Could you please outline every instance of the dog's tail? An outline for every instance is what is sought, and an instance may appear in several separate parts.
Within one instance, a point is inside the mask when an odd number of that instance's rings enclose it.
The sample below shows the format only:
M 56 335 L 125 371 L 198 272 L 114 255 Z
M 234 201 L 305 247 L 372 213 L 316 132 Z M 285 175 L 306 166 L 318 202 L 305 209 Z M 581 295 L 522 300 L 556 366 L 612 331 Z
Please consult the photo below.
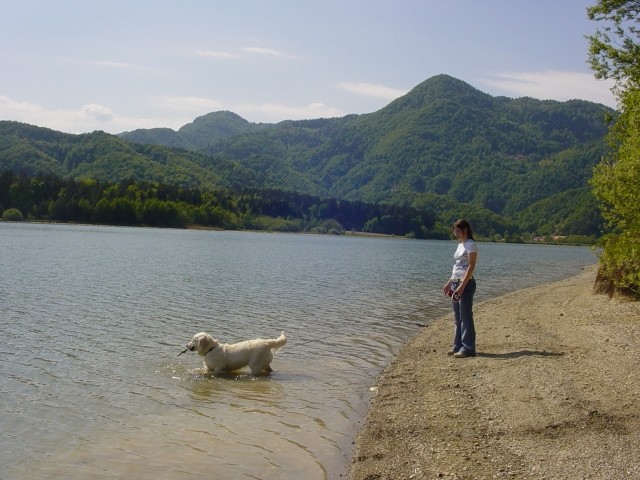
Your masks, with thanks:
M 287 339 L 285 334 L 283 330 L 280 335 L 277 339 L 270 340 L 270 348 L 276 351 L 281 348 L 287 343 Z

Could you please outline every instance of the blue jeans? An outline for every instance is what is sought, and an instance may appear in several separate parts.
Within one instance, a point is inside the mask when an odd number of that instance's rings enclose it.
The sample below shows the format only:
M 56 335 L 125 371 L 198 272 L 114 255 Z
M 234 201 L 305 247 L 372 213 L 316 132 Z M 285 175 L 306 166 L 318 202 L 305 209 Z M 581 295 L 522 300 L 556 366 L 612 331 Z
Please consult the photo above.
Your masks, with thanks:
M 455 325 L 454 335 L 453 350 L 457 352 L 460 351 L 474 356 L 476 352 L 476 335 L 473 317 L 473 297 L 476 290 L 476 282 L 473 277 L 467 284 L 461 297 L 458 302 L 452 302 L 454 317 L 454 327 Z

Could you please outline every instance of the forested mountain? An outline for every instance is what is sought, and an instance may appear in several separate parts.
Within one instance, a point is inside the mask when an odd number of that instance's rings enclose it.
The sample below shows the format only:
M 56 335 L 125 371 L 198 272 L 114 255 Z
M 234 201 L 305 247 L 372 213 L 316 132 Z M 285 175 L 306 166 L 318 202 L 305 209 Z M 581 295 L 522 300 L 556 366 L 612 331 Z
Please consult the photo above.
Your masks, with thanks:
M 258 186 L 263 181 L 251 171 L 238 163 L 190 151 L 159 146 L 130 143 L 116 136 L 99 131 L 78 135 L 67 134 L 48 129 L 15 122 L 0 121 L 0 170 L 7 170 L 32 175 L 46 175 L 82 179 L 93 179 L 106 182 L 117 182 L 134 180 L 203 188 L 214 188 L 243 185 Z
M 28 173 L 50 173 L 69 178 L 92 178 L 102 181 L 142 180 L 202 188 L 268 188 L 354 201 L 381 202 L 434 210 L 442 223 L 464 214 L 476 219 L 486 233 L 518 230 L 538 234 L 597 234 L 599 223 L 587 185 L 594 166 L 606 150 L 604 113 L 615 113 L 602 105 L 577 100 L 564 102 L 493 97 L 445 74 L 427 80 L 376 113 L 338 118 L 280 122 L 276 124 L 253 124 L 230 112 L 215 112 L 202 117 L 176 131 L 169 129 L 138 130 L 114 136 L 99 132 L 81 135 L 69 135 L 13 122 L 0 122 L 0 167 Z
M 378 202 L 415 203 L 426 193 L 447 195 L 460 202 L 468 202 L 483 206 L 497 213 L 510 215 L 547 196 L 564 190 L 585 186 L 593 167 L 605 150 L 603 139 L 606 129 L 604 122 L 605 107 L 585 101 L 558 102 L 491 97 L 456 79 L 442 75 L 426 81 L 378 112 L 338 119 L 286 122 L 249 134 L 238 135 L 213 143 L 206 151 L 211 154 L 235 160 L 254 171 L 262 173 L 273 188 L 287 185 L 302 188 L 299 182 L 311 180 L 321 194 L 344 198 Z
M 257 130 L 262 126 L 250 122 L 231 112 L 221 111 L 207 114 L 197 118 L 191 123 L 183 126 L 177 132 L 168 128 L 140 129 L 129 132 L 120 133 L 120 137 L 130 142 L 157 145 L 194 150 L 205 150 L 212 144 L 227 137 Z

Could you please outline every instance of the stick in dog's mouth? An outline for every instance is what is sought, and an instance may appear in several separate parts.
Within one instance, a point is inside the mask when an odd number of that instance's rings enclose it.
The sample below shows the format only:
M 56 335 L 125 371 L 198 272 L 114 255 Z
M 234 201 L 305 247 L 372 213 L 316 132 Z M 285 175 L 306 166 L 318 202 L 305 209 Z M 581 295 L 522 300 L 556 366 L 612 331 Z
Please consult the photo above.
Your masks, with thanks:
M 184 353 L 186 353 L 189 349 L 188 347 L 177 355 L 177 357 L 178 357 Z

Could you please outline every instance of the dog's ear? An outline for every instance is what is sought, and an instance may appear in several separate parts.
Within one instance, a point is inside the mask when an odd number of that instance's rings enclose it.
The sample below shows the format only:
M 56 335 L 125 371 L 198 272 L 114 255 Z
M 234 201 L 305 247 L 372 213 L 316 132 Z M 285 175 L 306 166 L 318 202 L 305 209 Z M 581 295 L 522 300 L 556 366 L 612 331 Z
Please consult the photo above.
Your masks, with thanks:
M 193 339 L 193 343 L 195 348 L 195 351 L 199 352 L 201 345 L 203 337 L 204 339 L 204 335 L 203 333 L 199 333 L 195 335 Z

